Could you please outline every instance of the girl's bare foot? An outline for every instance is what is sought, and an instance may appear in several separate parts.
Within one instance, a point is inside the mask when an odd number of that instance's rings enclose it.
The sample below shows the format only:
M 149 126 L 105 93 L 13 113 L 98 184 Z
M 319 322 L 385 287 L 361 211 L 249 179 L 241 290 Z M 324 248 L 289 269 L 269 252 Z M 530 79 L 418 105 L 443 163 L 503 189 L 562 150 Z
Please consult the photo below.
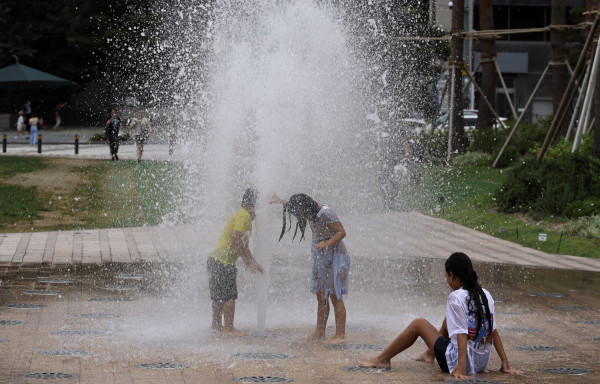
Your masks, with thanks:
M 223 332 L 223 326 L 219 324 L 214 324 L 212 325 L 211 326 L 211 331 L 216 332 Z
M 232 329 L 224 329 L 223 332 L 223 336 L 234 337 L 239 337 L 248 336 L 248 333 L 245 332 L 234 328 Z
M 365 361 L 359 361 L 358 366 L 366 368 L 382 368 L 389 369 L 391 368 L 391 364 L 390 360 L 382 360 L 378 358 L 380 357 L 375 357 Z
M 311 342 L 315 342 L 320 341 L 325 339 L 325 336 L 326 335 L 315 332 L 314 333 L 310 335 L 307 339 L 307 341 Z
M 336 335 L 324 341 L 324 344 L 344 344 L 348 341 L 347 340 L 345 336 L 340 336 Z
M 435 357 L 433 353 L 429 350 L 428 349 L 414 359 L 417 361 L 421 361 L 426 362 L 431 364 L 434 363 L 435 359 Z

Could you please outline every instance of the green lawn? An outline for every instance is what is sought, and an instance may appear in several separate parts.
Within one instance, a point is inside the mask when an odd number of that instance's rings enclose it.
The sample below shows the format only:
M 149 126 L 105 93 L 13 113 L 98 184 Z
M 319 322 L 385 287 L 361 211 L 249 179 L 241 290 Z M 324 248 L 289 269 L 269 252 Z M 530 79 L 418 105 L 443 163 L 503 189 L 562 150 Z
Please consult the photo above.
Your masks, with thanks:
M 9 231 L 17 221 L 25 221 L 29 222 L 38 217 L 40 211 L 46 210 L 44 204 L 35 186 L 29 187 L 5 183 L 5 180 L 17 174 L 31 172 L 43 169 L 48 165 L 43 159 L 35 158 L 0 157 L 0 202 L 0 231 Z
M 506 171 L 484 167 L 464 166 L 465 167 L 451 169 L 439 167 L 424 169 L 422 182 L 420 186 L 405 189 L 399 199 L 401 207 L 416 209 L 426 214 L 445 219 L 488 234 L 545 252 L 592 257 L 600 257 L 600 239 L 569 236 L 563 234 L 561 240 L 561 229 L 568 220 L 549 216 L 542 221 L 534 222 L 526 217 L 501 213 L 496 211 L 494 201 L 494 194 L 505 179 Z M 540 233 L 546 233 L 546 241 L 539 241 Z

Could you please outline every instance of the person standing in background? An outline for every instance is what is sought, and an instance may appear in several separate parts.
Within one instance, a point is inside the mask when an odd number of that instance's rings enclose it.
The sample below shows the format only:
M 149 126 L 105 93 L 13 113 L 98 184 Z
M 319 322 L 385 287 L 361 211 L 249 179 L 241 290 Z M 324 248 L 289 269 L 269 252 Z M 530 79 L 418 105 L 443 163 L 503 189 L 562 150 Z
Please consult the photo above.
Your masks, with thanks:
M 138 164 L 140 162 L 143 154 L 143 150 L 144 146 L 152 132 L 152 127 L 148 118 L 144 116 L 143 110 L 139 109 L 136 113 L 136 117 L 133 118 L 129 126 L 134 140 L 136 144 L 137 160 Z
M 30 133 L 30 144 L 37 144 L 38 140 L 38 128 L 39 120 L 37 116 L 35 115 L 31 115 L 33 116 L 29 119 Z
M 62 121 L 61 112 L 68 104 L 67 102 L 62 102 L 64 103 L 58 103 L 54 110 L 55 112 L 55 125 L 53 126 L 53 130 L 55 130 L 61 125 Z
M 110 118 L 106 121 L 105 128 L 105 132 L 108 142 L 111 156 L 112 160 L 119 160 L 117 153 L 118 153 L 119 143 L 119 132 L 122 126 L 121 121 L 115 109 L 112 109 Z

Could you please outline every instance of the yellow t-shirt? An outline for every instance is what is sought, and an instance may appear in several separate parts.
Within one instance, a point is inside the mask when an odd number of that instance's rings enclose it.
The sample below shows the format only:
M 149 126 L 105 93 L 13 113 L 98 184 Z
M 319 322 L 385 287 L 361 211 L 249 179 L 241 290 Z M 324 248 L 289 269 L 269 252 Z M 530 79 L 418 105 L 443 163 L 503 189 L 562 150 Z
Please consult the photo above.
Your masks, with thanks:
M 225 264 L 235 265 L 236 262 L 239 256 L 236 251 L 232 243 L 232 235 L 235 230 L 243 234 L 242 240 L 247 246 L 252 229 L 252 217 L 246 209 L 240 208 L 228 222 L 223 230 L 215 248 L 210 254 L 209 256 Z

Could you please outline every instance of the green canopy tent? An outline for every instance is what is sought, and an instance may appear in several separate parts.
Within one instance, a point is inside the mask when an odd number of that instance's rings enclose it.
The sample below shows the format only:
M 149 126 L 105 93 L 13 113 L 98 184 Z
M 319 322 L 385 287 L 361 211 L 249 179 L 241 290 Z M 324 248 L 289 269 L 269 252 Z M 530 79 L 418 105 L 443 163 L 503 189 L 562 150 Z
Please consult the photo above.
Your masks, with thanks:
M 17 63 L 0 69 L 0 89 L 25 89 L 49 87 L 76 86 L 77 84 L 66 79 L 38 70 L 22 64 Z

